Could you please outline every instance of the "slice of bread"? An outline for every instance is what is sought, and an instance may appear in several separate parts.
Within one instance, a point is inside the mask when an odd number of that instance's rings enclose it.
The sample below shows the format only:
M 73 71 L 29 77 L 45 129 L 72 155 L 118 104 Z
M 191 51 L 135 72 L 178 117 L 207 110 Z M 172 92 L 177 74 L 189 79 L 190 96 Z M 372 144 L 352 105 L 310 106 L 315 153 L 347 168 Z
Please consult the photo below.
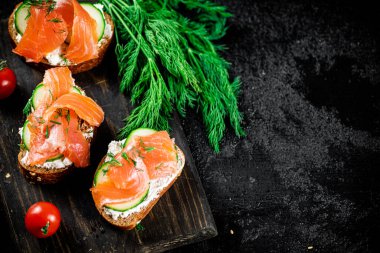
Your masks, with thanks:
M 169 188 L 170 188 L 180 175 L 182 171 L 185 164 L 185 157 L 183 153 L 177 145 L 178 158 L 177 169 L 175 175 L 171 176 L 169 181 L 166 182 L 165 185 L 162 185 L 157 193 L 154 198 L 149 198 L 149 197 L 137 206 L 131 209 L 127 210 L 129 213 L 127 216 L 114 219 L 111 214 L 109 214 L 104 207 L 96 205 L 96 207 L 99 212 L 107 221 L 113 225 L 118 227 L 124 230 L 129 230 L 134 229 L 137 224 L 149 213 L 154 206 Z M 104 163 L 106 156 L 105 156 L 99 165 L 98 170 L 103 163 Z
M 86 71 L 91 69 L 95 67 L 100 64 L 111 42 L 114 35 L 114 24 L 111 18 L 107 13 L 103 12 L 107 24 L 111 26 L 112 35 L 105 39 L 104 43 L 101 44 L 98 50 L 98 57 L 94 59 L 83 62 L 79 64 L 71 64 L 67 65 L 71 72 L 74 74 Z M 15 13 L 17 9 L 21 3 L 19 3 L 15 8 L 10 16 L 8 20 L 8 30 L 11 38 L 14 45 L 18 45 L 17 38 L 17 32 L 14 25 L 15 19 Z M 52 67 L 56 67 L 59 65 L 51 65 L 44 57 L 40 63 L 27 62 L 30 64 L 42 70 L 45 70 Z
M 23 157 L 25 156 L 27 151 L 24 149 L 20 149 L 18 156 L 18 166 L 22 174 L 24 175 L 28 182 L 33 183 L 50 184 L 54 184 L 64 179 L 64 177 L 72 172 L 76 167 L 72 164 L 63 168 L 48 168 L 41 166 L 42 167 L 36 166 L 31 166 L 26 164 L 22 162 Z M 93 137 L 86 137 L 86 140 L 91 143 L 96 133 L 96 129 L 97 128 L 93 127 Z M 81 124 L 81 130 L 84 134 L 88 128 L 87 124 Z M 23 144 L 22 142 L 21 140 L 21 144 Z

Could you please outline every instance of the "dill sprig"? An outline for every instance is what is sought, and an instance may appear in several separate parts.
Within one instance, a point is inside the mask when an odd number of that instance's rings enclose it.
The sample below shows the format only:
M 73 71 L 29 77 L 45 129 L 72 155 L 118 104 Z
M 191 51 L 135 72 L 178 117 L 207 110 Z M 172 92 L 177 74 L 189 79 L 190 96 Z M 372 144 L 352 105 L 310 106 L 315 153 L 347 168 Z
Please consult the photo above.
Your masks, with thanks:
M 55 9 L 56 5 L 56 0 L 24 0 L 23 3 L 29 6 L 35 6 L 39 8 L 46 8 L 47 12 L 47 14 L 49 14 Z M 28 17 L 30 15 L 30 11 L 29 13 Z
M 219 52 L 223 47 L 213 42 L 226 34 L 226 21 L 231 15 L 224 7 L 207 0 L 100 0 L 106 10 L 112 17 L 116 26 L 116 55 L 119 67 L 120 83 L 120 91 L 130 94 L 132 103 L 135 107 L 126 119 L 126 124 L 119 134 L 119 138 L 125 138 L 134 128 L 145 127 L 167 130 L 169 126 L 168 121 L 172 115 L 172 111 L 175 107 L 181 116 L 185 116 L 187 107 L 197 108 L 202 114 L 211 146 L 218 152 L 220 143 L 226 128 L 226 119 L 228 119 L 237 136 L 246 135 L 241 127 L 242 116 L 239 111 L 237 98 L 241 81 L 237 77 L 231 82 L 228 73 L 229 64 L 220 56 Z
M 32 109 L 32 96 L 27 102 L 27 103 L 23 109 L 23 113 L 26 117 L 27 116 L 31 113 Z

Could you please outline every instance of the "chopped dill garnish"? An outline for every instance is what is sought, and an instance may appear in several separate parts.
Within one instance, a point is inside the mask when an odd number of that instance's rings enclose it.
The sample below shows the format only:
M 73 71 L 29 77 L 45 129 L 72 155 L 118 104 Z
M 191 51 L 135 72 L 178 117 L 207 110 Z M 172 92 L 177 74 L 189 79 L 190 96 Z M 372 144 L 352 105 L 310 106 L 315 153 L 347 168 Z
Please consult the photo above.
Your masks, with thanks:
M 215 40 L 222 38 L 226 32 L 226 21 L 231 15 L 224 6 L 205 0 L 99 0 L 115 23 L 116 46 L 115 51 L 121 79 L 120 84 L 120 91 L 130 95 L 132 103 L 135 107 L 125 121 L 125 126 L 119 132 L 119 139 L 127 137 L 132 130 L 142 127 L 152 128 L 159 130 L 168 130 L 173 109 L 177 110 L 181 116 L 185 118 L 187 108 L 197 108 L 202 115 L 207 132 L 209 141 L 214 150 L 218 152 L 220 142 L 226 129 L 226 122 L 229 121 L 237 136 L 246 136 L 241 126 L 242 116 L 239 110 L 237 97 L 239 92 L 240 82 L 238 78 L 230 79 L 228 71 L 229 63 L 219 55 L 225 47 L 215 44 Z
M 154 148 L 156 147 L 144 147 L 144 150 L 148 152 L 150 152 L 156 149 Z
M 23 3 L 29 6 L 35 6 L 39 8 L 46 8 L 47 12 L 47 16 L 49 14 L 55 9 L 56 5 L 56 0 L 24 0 Z M 30 17 L 29 13 L 30 13 L 29 11 L 27 18 L 29 15 Z
M 155 167 L 156 170 L 160 170 L 163 165 L 163 163 L 161 163 Z
M 118 161 L 112 153 L 107 153 L 107 155 L 110 159 L 109 163 L 114 166 L 122 166 L 122 163 Z
M 123 159 L 124 159 L 128 162 L 130 162 L 129 156 L 126 154 L 128 153 L 122 152 L 122 155 L 121 155 Z
M 103 176 L 107 174 L 106 173 L 109 171 L 109 167 L 107 165 L 105 169 L 102 169 L 103 175 Z
M 61 19 L 57 18 L 51 18 L 53 19 L 49 19 L 48 22 L 59 23 L 63 22 L 62 21 Z
M 54 99 L 51 89 L 48 89 L 49 94 L 51 97 L 53 101 Z
M 54 120 L 50 120 L 51 123 L 61 125 L 61 122 L 56 121 Z
M 44 124 L 45 122 L 45 120 L 41 117 L 34 116 L 34 117 L 39 124 Z
M 20 148 L 20 149 L 25 150 L 27 150 L 27 148 L 25 144 L 23 143 L 19 144 L 18 144 Z
M 45 138 L 47 139 L 49 136 L 49 126 L 46 126 Z
M 70 113 L 69 111 L 66 115 L 66 119 L 68 123 L 69 124 L 70 124 L 71 116 L 70 117 Z

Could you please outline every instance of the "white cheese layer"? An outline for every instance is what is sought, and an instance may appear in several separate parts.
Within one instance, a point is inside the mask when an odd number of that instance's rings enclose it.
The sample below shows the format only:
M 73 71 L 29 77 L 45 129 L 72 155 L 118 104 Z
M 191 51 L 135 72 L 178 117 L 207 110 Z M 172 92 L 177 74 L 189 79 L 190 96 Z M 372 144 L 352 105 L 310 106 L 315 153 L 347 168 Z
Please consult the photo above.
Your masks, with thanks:
M 106 24 L 103 35 L 102 39 L 98 42 L 98 47 L 102 46 L 105 42 L 106 43 L 109 38 L 111 38 L 112 34 L 112 29 L 110 24 Z
M 62 48 L 61 46 L 57 48 L 49 53 L 45 56 L 46 59 L 49 63 L 50 64 L 54 66 L 63 66 L 70 65 L 70 61 L 67 59 L 63 57 L 62 52 Z
M 64 168 L 68 166 L 72 165 L 72 163 L 68 158 L 64 157 L 53 161 L 47 162 L 43 163 L 45 164 L 39 165 L 40 164 L 34 165 L 37 167 L 47 169 L 59 169 Z M 26 151 L 24 156 L 21 160 L 21 163 L 28 166 L 27 161 L 27 160 L 29 153 L 30 152 Z

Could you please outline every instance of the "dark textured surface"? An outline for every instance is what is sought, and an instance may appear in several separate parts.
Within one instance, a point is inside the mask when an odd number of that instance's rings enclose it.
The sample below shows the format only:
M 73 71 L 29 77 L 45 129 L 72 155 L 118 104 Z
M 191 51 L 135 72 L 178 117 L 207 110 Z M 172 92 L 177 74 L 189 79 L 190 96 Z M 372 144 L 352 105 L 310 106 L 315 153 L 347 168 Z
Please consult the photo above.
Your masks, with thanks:
M 380 72 L 379 44 L 380 25 L 378 17 L 379 8 L 372 4 L 361 1 L 354 3 L 343 1 L 264 1 L 223 1 L 235 15 L 224 43 L 230 48 L 225 54 L 227 59 L 232 62 L 231 74 L 241 76 L 243 83 L 240 106 L 245 115 L 244 125 L 249 137 L 240 140 L 234 137 L 231 129 L 222 143 L 223 149 L 219 155 L 214 155 L 206 145 L 206 140 L 200 118 L 191 113 L 187 119 L 183 121 L 190 146 L 218 227 L 219 236 L 208 241 L 186 247 L 179 252 L 378 252 L 377 240 L 380 233 Z
M 214 155 L 208 146 L 200 118 L 191 111 L 183 124 L 186 135 L 218 226 L 219 236 L 213 239 L 179 249 L 174 252 L 376 252 L 378 235 L 380 231 L 380 143 L 379 44 L 380 25 L 378 18 L 379 9 L 374 5 L 360 1 L 349 3 L 345 1 L 261 1 L 223 1 L 236 16 L 231 20 L 228 34 L 223 42 L 230 48 L 224 55 L 232 62 L 231 74 L 241 76 L 243 83 L 240 105 L 245 117 L 244 125 L 249 137 L 240 140 L 233 136 L 232 131 L 228 131 L 220 154 Z

